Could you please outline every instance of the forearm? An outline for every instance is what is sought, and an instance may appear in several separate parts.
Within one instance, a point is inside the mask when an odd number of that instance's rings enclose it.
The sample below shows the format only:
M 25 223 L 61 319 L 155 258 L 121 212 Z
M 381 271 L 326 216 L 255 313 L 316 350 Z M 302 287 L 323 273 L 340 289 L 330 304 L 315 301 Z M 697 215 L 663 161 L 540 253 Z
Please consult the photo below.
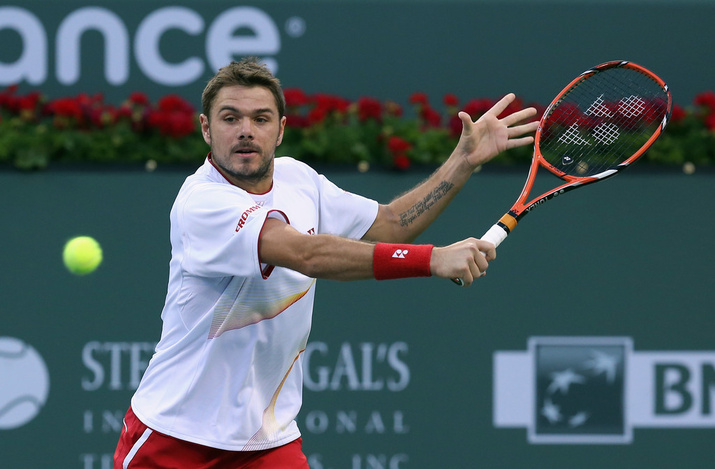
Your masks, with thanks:
M 444 247 L 435 247 L 424 245 L 373 243 L 358 241 L 330 235 L 308 235 L 300 233 L 280 220 L 270 219 L 265 222 L 259 246 L 259 256 L 262 263 L 289 268 L 310 277 L 345 281 L 376 278 L 381 279 L 434 276 L 445 278 L 461 278 L 468 286 L 485 271 L 489 260 L 494 258 L 496 254 L 493 245 L 472 238 Z
M 536 130 L 538 123 L 518 124 L 523 120 L 534 116 L 537 110 L 529 108 L 509 114 L 503 118 L 497 118 L 516 99 L 512 93 L 503 98 L 474 123 L 468 114 L 461 112 L 457 115 L 462 122 L 462 133 L 457 145 L 447 161 L 423 183 L 412 190 L 393 200 L 390 204 L 381 206 L 376 221 L 366 234 L 365 239 L 377 241 L 406 242 L 412 241 L 433 222 L 457 194 L 469 178 L 476 167 L 485 163 L 502 151 L 533 143 L 533 136 L 523 136 Z
M 330 235 L 314 235 L 307 238 L 298 255 L 286 267 L 296 270 L 309 277 L 345 281 L 369 279 L 373 278 L 373 258 L 374 244 L 366 242 L 357 241 Z
M 374 224 L 366 234 L 364 239 L 375 241 L 392 242 L 412 242 L 441 214 L 462 188 L 471 175 L 474 169 L 462 158 L 458 154 L 454 154 L 428 178 L 416 187 L 396 198 L 387 205 L 381 205 L 378 216 Z

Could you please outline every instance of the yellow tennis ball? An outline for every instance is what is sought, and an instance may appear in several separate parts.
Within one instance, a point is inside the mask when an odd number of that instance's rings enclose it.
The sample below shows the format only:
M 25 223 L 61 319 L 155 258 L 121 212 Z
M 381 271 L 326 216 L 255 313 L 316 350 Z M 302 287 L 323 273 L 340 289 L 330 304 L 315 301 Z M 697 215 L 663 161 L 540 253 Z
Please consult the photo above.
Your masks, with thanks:
M 99 266 L 102 261 L 103 256 L 101 247 L 97 241 L 91 237 L 87 236 L 80 236 L 71 239 L 66 243 L 63 252 L 63 260 L 66 267 L 71 273 L 78 275 L 85 275 L 91 273 Z

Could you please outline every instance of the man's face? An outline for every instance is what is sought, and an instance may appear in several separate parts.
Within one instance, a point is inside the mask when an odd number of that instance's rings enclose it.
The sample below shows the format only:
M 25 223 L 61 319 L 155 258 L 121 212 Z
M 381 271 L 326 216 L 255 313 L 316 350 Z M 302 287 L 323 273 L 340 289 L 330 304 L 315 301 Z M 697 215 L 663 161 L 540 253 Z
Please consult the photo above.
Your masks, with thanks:
M 204 140 L 210 145 L 213 162 L 230 182 L 245 190 L 255 193 L 264 193 L 271 189 L 275 150 L 282 140 L 286 118 L 279 116 L 274 97 L 267 88 L 257 86 L 251 87 L 236 85 L 222 88 L 215 98 L 209 118 L 202 114 L 200 119 Z

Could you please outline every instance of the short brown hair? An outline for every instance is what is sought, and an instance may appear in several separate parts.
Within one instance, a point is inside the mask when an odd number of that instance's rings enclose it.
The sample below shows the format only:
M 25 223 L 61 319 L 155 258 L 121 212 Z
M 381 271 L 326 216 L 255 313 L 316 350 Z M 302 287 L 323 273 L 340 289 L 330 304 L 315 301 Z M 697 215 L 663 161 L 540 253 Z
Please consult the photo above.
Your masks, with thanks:
M 238 85 L 252 87 L 258 86 L 268 89 L 273 95 L 275 99 L 279 115 L 282 117 L 285 113 L 285 100 L 280 82 L 264 64 L 260 62 L 258 58 L 254 57 L 247 57 L 238 62 L 234 61 L 218 70 L 218 71 L 208 82 L 202 94 L 202 111 L 209 119 L 214 99 L 222 87 Z

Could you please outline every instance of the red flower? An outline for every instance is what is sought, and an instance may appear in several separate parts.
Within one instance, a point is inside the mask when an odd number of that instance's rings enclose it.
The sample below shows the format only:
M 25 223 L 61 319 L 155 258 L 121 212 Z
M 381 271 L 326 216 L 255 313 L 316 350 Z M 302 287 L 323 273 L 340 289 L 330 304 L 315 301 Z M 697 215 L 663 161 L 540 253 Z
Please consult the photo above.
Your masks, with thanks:
M 477 99 L 469 101 L 464 107 L 464 111 L 468 113 L 474 120 L 478 118 L 485 113 L 494 105 L 493 101 L 487 98 Z
M 715 131 L 715 113 L 712 113 L 706 117 L 705 120 L 705 124 L 708 129 L 712 131 Z
M 128 105 L 124 104 L 122 105 L 121 105 L 117 111 L 116 115 L 117 119 L 131 119 L 133 114 L 133 111 Z
M 77 99 L 71 98 L 60 98 L 48 104 L 50 112 L 58 116 L 73 118 L 78 121 L 82 119 L 82 109 Z
M 19 85 L 12 85 L 5 89 L 0 95 L 0 108 L 5 108 L 12 111 L 17 112 L 17 103 L 18 99 L 15 95 Z
M 419 104 L 423 106 L 427 106 L 428 104 L 428 98 L 426 93 L 422 92 L 414 92 L 409 98 L 409 103 L 412 104 Z
M 388 138 L 387 145 L 388 149 L 392 156 L 394 167 L 401 170 L 405 170 L 409 168 L 410 164 L 410 160 L 406 153 L 412 148 L 411 143 L 401 137 L 392 135 Z
M 284 96 L 286 103 L 286 107 L 298 107 L 306 105 L 309 103 L 309 98 L 302 89 L 294 88 L 285 88 L 284 91 Z
M 150 105 L 149 99 L 145 93 L 139 92 L 132 92 L 129 97 L 128 100 L 130 104 L 138 106 L 144 106 L 146 107 Z
M 463 129 L 463 125 L 461 120 L 458 115 L 454 115 L 449 119 L 448 126 L 450 131 L 450 135 L 455 138 L 460 137 Z
M 170 131 L 172 136 L 178 138 L 190 135 L 193 133 L 196 127 L 196 121 L 194 118 L 193 114 L 179 113 L 172 113 L 170 117 Z
M 157 106 L 159 110 L 169 112 L 176 112 L 193 114 L 194 110 L 193 106 L 186 100 L 180 96 L 175 94 L 171 94 L 163 97 L 158 101 Z
M 439 127 L 441 124 L 441 118 L 440 114 L 431 107 L 427 106 L 422 109 L 421 116 L 424 120 L 427 125 L 433 127 Z
M 396 155 L 404 153 L 411 149 L 412 145 L 406 140 L 398 136 L 390 136 L 387 143 L 388 148 L 392 155 Z
M 98 107 L 91 109 L 89 113 L 92 124 L 99 128 L 103 128 L 106 126 L 110 126 L 114 124 L 117 120 L 120 114 L 118 110 L 112 106 L 107 106 L 103 107 Z
M 294 128 L 304 128 L 309 127 L 310 123 L 308 118 L 298 114 L 288 114 L 286 117 L 286 126 Z
M 655 122 L 659 123 L 666 114 L 667 110 L 667 101 L 659 98 L 651 101 L 645 105 L 640 118 L 640 121 L 646 124 L 651 124 Z
M 173 112 L 159 109 L 149 113 L 147 120 L 149 126 L 159 130 L 161 134 L 176 138 L 180 138 L 189 135 L 194 132 L 196 123 L 192 113 L 182 112 Z
M 21 97 L 17 99 L 16 105 L 20 114 L 21 118 L 26 121 L 31 121 L 35 120 L 37 107 L 40 97 L 39 93 L 36 92 L 29 95 Z
M 321 93 L 313 95 L 313 100 L 317 108 L 321 108 L 325 112 L 337 112 L 342 113 L 346 112 L 350 104 L 348 100 L 337 96 Z
M 449 93 L 450 94 L 446 94 L 443 98 L 443 101 L 444 105 L 450 107 L 454 107 L 458 106 L 458 99 L 456 95 Z
M 565 126 L 569 126 L 577 122 L 581 118 L 581 113 L 578 107 L 574 104 L 564 103 L 554 109 L 550 116 L 550 122 L 553 124 L 557 124 Z
M 409 169 L 410 165 L 410 161 L 408 157 L 404 154 L 398 154 L 393 157 L 393 161 L 394 167 L 400 170 L 405 170 Z
M 35 110 L 39 101 L 41 96 L 39 92 L 35 91 L 25 96 L 18 98 L 17 105 L 19 111 Z
M 196 126 L 195 111 L 192 105 L 185 99 L 175 94 L 171 94 L 163 97 L 158 101 L 156 109 L 148 109 L 145 111 L 146 115 L 146 121 L 149 127 L 157 129 L 163 135 L 179 138 L 189 135 L 194 132 Z
M 698 106 L 704 107 L 708 109 L 710 114 L 711 113 L 715 112 L 715 92 L 711 90 L 700 93 L 696 96 L 694 100 L 694 104 Z
M 314 124 L 318 124 L 324 121 L 327 115 L 327 111 L 325 107 L 318 106 L 310 110 L 307 117 L 309 124 L 313 125 Z
M 377 121 L 381 121 L 382 115 L 382 107 L 381 103 L 377 100 L 373 98 L 366 97 L 362 97 L 357 101 L 358 113 L 358 117 L 360 121 L 365 121 L 371 118 Z
M 535 116 L 531 119 L 537 120 L 540 120 L 544 113 L 546 109 L 546 107 L 538 103 L 530 103 L 529 106 L 535 108 L 537 112 Z
M 683 107 L 677 104 L 673 104 L 671 115 L 670 122 L 676 124 L 684 120 L 686 116 L 686 113 Z

